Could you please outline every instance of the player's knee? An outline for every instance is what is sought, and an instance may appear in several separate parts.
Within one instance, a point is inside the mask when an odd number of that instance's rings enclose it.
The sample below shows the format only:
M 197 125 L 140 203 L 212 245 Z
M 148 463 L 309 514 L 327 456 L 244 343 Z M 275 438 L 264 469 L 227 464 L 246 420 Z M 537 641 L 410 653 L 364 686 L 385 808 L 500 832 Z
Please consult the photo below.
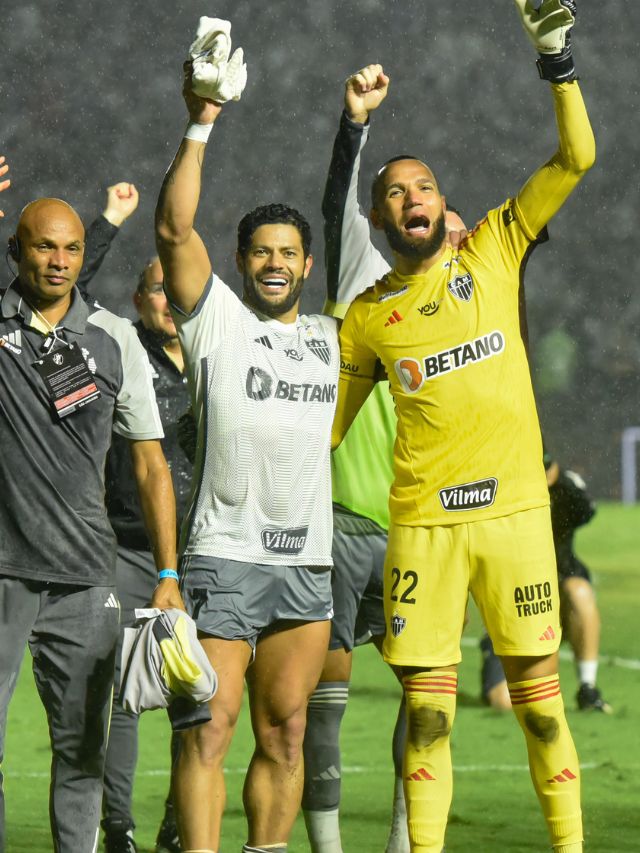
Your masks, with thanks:
M 225 755 L 233 732 L 234 722 L 229 716 L 222 714 L 216 714 L 212 720 L 203 724 L 184 731 L 181 737 L 180 751 L 186 756 L 196 757 L 200 763 L 213 765 L 219 763 Z
M 305 730 L 306 718 L 305 707 L 302 706 L 278 715 L 272 714 L 257 722 L 256 727 L 256 738 L 258 747 L 263 754 L 278 763 L 292 768 L 297 766 L 302 758 L 302 753 Z
M 302 748 L 306 727 L 306 713 L 303 707 L 294 714 L 288 717 L 284 722 L 282 726 L 284 738 L 290 748 L 294 748 L 299 752 Z
M 412 701 L 407 703 L 408 721 L 407 736 L 413 747 L 418 749 L 428 747 L 440 738 L 447 737 L 451 731 L 451 720 L 448 713 L 441 708 L 431 706 L 427 703 L 418 703 Z
M 586 579 L 578 577 L 573 577 L 567 579 L 563 585 L 563 595 L 574 608 L 578 609 L 591 604 L 595 601 L 595 596 L 592 585 Z
M 559 723 L 557 718 L 530 711 L 524 716 L 524 723 L 528 731 L 537 739 L 546 744 L 550 744 L 555 742 L 559 735 Z

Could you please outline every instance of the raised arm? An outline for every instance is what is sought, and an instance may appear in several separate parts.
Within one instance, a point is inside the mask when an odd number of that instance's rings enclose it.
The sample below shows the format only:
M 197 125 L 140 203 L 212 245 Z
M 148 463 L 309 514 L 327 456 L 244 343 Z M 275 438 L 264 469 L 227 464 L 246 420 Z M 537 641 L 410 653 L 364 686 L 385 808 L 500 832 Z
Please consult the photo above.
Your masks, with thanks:
M 9 167 L 4 156 L 0 156 L 0 179 L 9 171 Z M 5 179 L 0 181 L 0 192 L 4 191 L 9 187 L 11 183 L 10 179 Z M 0 218 L 4 217 L 4 213 L 0 208 Z
M 358 186 L 361 152 L 368 138 L 370 113 L 378 107 L 386 97 L 389 81 L 380 65 L 374 64 L 362 69 L 347 79 L 345 86 L 345 107 L 334 144 L 322 205 L 324 221 L 325 255 L 328 293 L 325 312 L 341 318 L 353 298 L 389 270 L 389 265 L 370 240 L 369 218 L 362 212 L 358 200 Z
M 537 9 L 527 0 L 515 0 L 525 29 L 539 53 L 538 68 L 541 77 L 550 81 L 559 135 L 559 146 L 553 157 L 532 176 L 518 193 L 516 204 L 520 222 L 533 239 L 557 212 L 595 160 L 595 143 L 592 130 L 576 77 L 571 46 L 571 34 L 576 12 L 576 3 L 571 0 L 544 0 Z
M 190 63 L 185 63 L 183 94 L 189 117 L 187 130 L 164 180 L 157 203 L 155 224 L 157 249 L 163 269 L 165 288 L 171 301 L 185 313 L 190 314 L 196 307 L 211 273 L 211 265 L 206 247 L 193 226 L 200 198 L 202 171 L 206 142 L 213 125 L 221 110 L 222 106 L 209 99 L 198 97 L 192 90 L 192 69 Z
M 86 228 L 84 258 L 82 270 L 76 284 L 83 298 L 89 302 L 95 295 L 88 286 L 101 266 L 103 261 L 111 246 L 113 240 L 117 235 L 121 226 L 137 209 L 139 198 L 138 192 L 134 185 L 128 182 L 119 182 L 107 188 L 107 201 L 104 211 Z

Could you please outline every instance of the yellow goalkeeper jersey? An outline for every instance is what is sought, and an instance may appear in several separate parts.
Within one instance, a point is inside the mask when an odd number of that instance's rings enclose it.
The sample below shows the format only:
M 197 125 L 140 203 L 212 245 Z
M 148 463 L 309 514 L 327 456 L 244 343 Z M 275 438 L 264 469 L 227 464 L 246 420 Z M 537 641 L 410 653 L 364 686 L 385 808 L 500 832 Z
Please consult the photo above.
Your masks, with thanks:
M 549 499 L 542 459 L 542 445 L 527 359 L 520 332 L 518 301 L 520 267 L 531 241 L 519 225 L 512 201 L 489 213 L 458 251 L 447 250 L 439 263 L 424 274 L 404 277 L 392 272 L 355 301 L 344 320 L 341 336 L 342 377 L 373 377 L 378 358 L 384 365 L 395 401 L 398 424 L 394 455 L 395 478 L 390 497 L 391 520 L 406 525 L 443 525 L 499 516 L 547 504 Z
M 398 423 L 394 454 L 394 480 L 390 500 L 391 523 L 414 526 L 448 525 L 506 515 L 547 504 L 549 500 L 542 460 L 542 445 L 528 363 L 520 332 L 518 298 L 521 266 L 535 237 L 553 216 L 595 160 L 594 139 L 577 82 L 551 86 L 559 132 L 559 150 L 529 180 L 515 198 L 487 214 L 456 251 L 446 248 L 436 264 L 420 275 L 403 276 L 393 271 L 357 298 L 347 312 L 341 331 L 341 372 L 333 434 L 334 446 L 338 444 L 372 387 L 382 361 L 395 402 Z

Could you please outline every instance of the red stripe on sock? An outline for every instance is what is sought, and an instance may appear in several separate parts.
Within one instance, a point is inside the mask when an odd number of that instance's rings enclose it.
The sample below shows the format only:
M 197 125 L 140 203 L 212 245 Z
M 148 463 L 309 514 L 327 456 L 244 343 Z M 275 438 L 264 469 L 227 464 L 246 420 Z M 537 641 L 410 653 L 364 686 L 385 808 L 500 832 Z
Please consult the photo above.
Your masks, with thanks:
M 436 680 L 444 680 L 457 681 L 458 679 L 457 675 L 454 673 L 449 674 L 443 673 L 442 674 L 429 676 L 408 676 L 404 678 L 404 681 L 409 682 L 426 682 Z
M 509 692 L 512 699 L 522 699 L 528 697 L 534 698 L 538 694 L 542 692 L 546 692 L 552 689 L 559 688 L 559 678 L 556 677 L 537 684 L 519 688 L 513 688 L 509 686 Z
M 404 684 L 406 688 L 410 689 L 414 687 L 421 688 L 436 686 L 437 687 L 457 687 L 457 677 L 436 677 L 438 678 L 426 679 L 405 679 Z
M 412 689 L 406 689 L 406 694 L 427 693 L 431 695 L 457 695 L 457 691 L 455 688 L 447 690 L 441 689 L 442 690 L 424 689 Z
M 510 687 L 510 691 L 515 694 L 524 693 L 547 687 L 552 684 L 559 683 L 559 677 L 555 676 L 536 683 L 520 687 Z
M 548 691 L 548 692 L 540 695 L 528 697 L 524 697 L 520 699 L 514 699 L 512 696 L 512 705 L 517 705 L 530 704 L 560 695 L 560 690 L 559 687 L 557 689 Z

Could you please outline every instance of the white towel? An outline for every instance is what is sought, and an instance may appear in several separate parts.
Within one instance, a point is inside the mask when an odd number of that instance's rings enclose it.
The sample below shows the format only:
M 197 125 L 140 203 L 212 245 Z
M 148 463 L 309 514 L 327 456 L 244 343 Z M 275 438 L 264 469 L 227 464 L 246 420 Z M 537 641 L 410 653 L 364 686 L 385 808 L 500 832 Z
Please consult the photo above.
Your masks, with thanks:
M 192 89 L 196 95 L 213 100 L 221 104 L 231 100 L 239 100 L 247 81 L 247 72 L 242 49 L 238 47 L 231 56 L 230 21 L 202 16 L 199 21 L 196 37 L 189 49 L 189 57 L 193 64 Z

